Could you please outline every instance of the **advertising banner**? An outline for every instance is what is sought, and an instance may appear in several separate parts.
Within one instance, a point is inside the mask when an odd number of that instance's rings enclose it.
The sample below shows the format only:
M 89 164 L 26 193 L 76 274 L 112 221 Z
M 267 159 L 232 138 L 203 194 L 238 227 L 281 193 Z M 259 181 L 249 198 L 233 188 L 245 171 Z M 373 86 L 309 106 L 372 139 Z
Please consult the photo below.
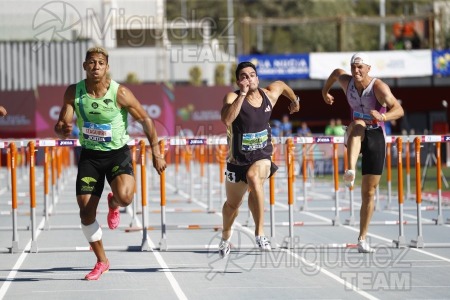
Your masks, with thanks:
M 450 50 L 444 50 L 440 51 L 433 51 L 432 56 L 433 71 L 433 75 L 444 76 L 450 76 Z
M 309 78 L 309 54 L 289 54 L 287 55 L 243 55 L 239 56 L 239 62 L 248 61 L 252 62 L 256 66 L 259 79 L 278 79 L 283 80 Z
M 159 137 L 166 136 L 172 136 L 174 133 L 175 118 L 173 105 L 174 97 L 173 90 L 169 89 L 166 85 L 160 84 L 142 84 L 138 85 L 126 85 L 140 102 L 152 120 L 153 120 Z M 142 129 L 142 126 L 129 115 L 128 120 L 128 131 L 131 136 L 138 137 L 144 137 L 145 135 Z
M 0 91 L 0 105 L 6 108 L 7 114 L 5 117 L 0 117 L 0 139 L 13 138 L 32 137 L 36 137 L 35 118 L 35 107 L 36 105 L 34 91 Z
M 387 78 L 414 77 L 431 76 L 433 72 L 431 63 L 432 59 L 431 54 L 431 50 L 413 50 L 407 51 L 400 50 L 396 51 L 374 51 L 364 52 L 369 56 L 371 63 L 371 69 L 369 74 L 374 77 Z M 345 69 L 350 75 L 350 62 L 353 52 L 341 52 L 337 53 L 310 53 L 310 78 L 326 80 L 333 70 L 337 68 Z
M 215 135 L 226 135 L 226 127 L 221 121 L 221 110 L 223 103 L 223 99 L 226 94 L 233 90 L 229 87 L 224 86 L 220 87 L 197 87 L 185 86 L 185 87 L 175 87 L 175 109 L 176 113 L 175 134 L 181 136 L 191 137 L 192 136 Z

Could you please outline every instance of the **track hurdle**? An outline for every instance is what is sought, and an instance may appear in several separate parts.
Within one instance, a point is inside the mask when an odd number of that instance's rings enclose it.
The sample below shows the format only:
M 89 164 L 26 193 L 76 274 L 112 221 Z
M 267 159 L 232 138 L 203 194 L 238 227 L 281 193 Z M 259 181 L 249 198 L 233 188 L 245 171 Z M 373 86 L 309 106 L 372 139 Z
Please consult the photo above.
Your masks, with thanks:
M 161 230 L 161 237 L 158 250 L 162 251 L 166 251 L 170 248 L 171 249 L 199 248 L 204 249 L 204 245 L 200 246 L 192 245 L 188 247 L 177 245 L 169 245 L 167 235 L 168 237 L 167 230 L 187 230 L 212 229 L 216 231 L 220 229 L 222 225 L 208 224 L 204 225 L 194 224 L 172 225 L 167 223 L 166 213 L 169 211 L 176 212 L 187 212 L 175 209 L 170 211 L 166 207 L 166 183 L 167 179 L 166 174 L 166 170 L 160 174 L 160 206 L 161 224 L 160 226 L 149 225 L 147 221 L 147 216 L 143 217 L 142 228 L 129 228 L 124 231 L 129 232 L 143 230 L 143 244 L 142 251 L 146 251 L 150 249 L 147 245 L 147 230 Z M 208 154 L 209 150 L 204 146 L 220 145 L 226 142 L 222 140 L 215 141 L 213 138 L 177 138 L 160 139 L 159 144 L 161 153 L 164 154 L 166 142 L 171 145 L 185 146 L 189 148 L 186 153 L 192 152 L 191 147 L 195 145 L 198 153 L 197 159 L 200 161 L 200 170 L 205 167 L 201 162 L 205 160 L 209 163 L 211 158 L 213 157 L 212 154 L 205 157 L 205 153 Z M 146 201 L 143 204 L 143 215 L 147 215 L 148 213 Z M 145 160 L 141 160 L 141 169 L 145 168 Z M 144 180 L 146 175 L 141 173 L 141 180 L 145 185 Z M 187 161 L 189 168 L 192 168 L 190 157 Z M 141 192 L 144 198 L 146 188 L 144 186 Z M 191 193 L 190 197 L 189 202 L 193 202 L 193 197 Z M 205 212 L 205 210 L 199 209 L 194 212 Z M 190 188 L 192 188 L 192 182 L 191 180 Z M 207 151 L 201 151 L 202 148 Z M 208 209 L 206 212 L 210 212 Z
M 303 144 L 308 143 L 310 144 L 314 142 L 314 137 L 295 137 L 293 138 L 287 138 L 284 143 L 285 143 L 286 155 L 285 153 L 286 168 L 288 176 L 287 175 L 288 183 L 287 181 L 288 193 L 288 209 L 289 217 L 288 222 L 275 223 L 275 225 L 280 226 L 289 226 L 291 232 L 293 231 L 293 227 L 311 225 L 326 225 L 337 225 L 339 224 L 332 219 L 331 223 L 327 222 L 312 222 L 294 221 L 293 216 L 293 212 L 289 211 L 290 205 L 294 205 L 295 196 L 294 195 L 294 191 L 295 187 L 294 182 L 294 167 L 295 163 L 294 144 Z M 320 208 L 308 209 L 315 210 L 319 210 L 324 211 L 331 210 L 335 210 L 335 216 L 338 215 L 335 207 L 326 209 L 324 208 Z M 337 171 L 337 160 L 334 166 Z M 282 143 L 284 141 L 282 139 L 278 142 Z
M 339 171 L 338 164 L 338 151 L 337 144 L 333 142 L 333 152 L 334 180 L 335 200 L 335 216 L 333 220 L 333 226 L 340 225 L 339 210 L 339 181 L 338 176 L 339 178 L 338 171 Z
M 9 253 L 15 253 L 19 252 L 19 238 L 17 226 L 17 196 L 17 150 L 16 146 L 13 141 L 9 146 L 10 153 L 11 181 L 11 185 L 12 207 L 12 222 L 13 230 L 12 241 L 12 245 Z
M 441 173 L 442 175 L 441 166 L 441 142 L 439 141 L 437 142 L 436 143 L 436 156 L 437 160 L 436 162 L 437 182 L 438 202 L 438 214 L 436 219 L 436 223 L 437 225 L 441 225 L 445 222 L 443 222 L 442 207 L 442 180 Z
M 293 229 L 294 223 L 293 210 L 294 196 L 293 191 L 294 161 L 294 146 L 292 141 L 289 137 L 286 142 L 286 160 L 287 164 L 288 184 L 288 202 L 289 224 L 289 245 L 287 245 L 290 249 L 293 245 L 294 241 L 294 234 Z
M 398 165 L 398 195 L 399 217 L 399 234 L 398 239 L 393 241 L 393 244 L 398 248 L 402 248 L 406 246 L 406 241 L 404 233 L 403 209 L 404 200 L 403 197 L 403 176 L 402 153 L 402 142 L 403 142 L 400 136 L 397 140 Z
M 441 173 L 440 146 L 441 141 L 446 139 L 442 136 L 426 136 L 421 138 L 417 136 L 414 140 L 416 156 L 416 193 L 417 215 L 417 235 L 416 239 L 411 240 L 410 247 L 418 248 L 431 247 L 450 247 L 450 243 L 425 243 L 423 238 L 421 209 L 422 197 L 422 190 L 420 174 L 421 174 L 420 169 L 420 155 L 421 141 L 423 138 L 424 142 L 436 142 L 436 149 L 438 149 L 437 156 L 439 158 L 436 163 L 437 165 L 437 183 L 438 195 L 441 194 L 441 188 L 442 182 Z M 439 213 L 437 215 L 442 217 L 442 208 L 438 209 Z M 438 204 L 440 207 L 441 200 L 438 196 Z
M 30 203 L 31 225 L 31 243 L 30 252 L 37 252 L 36 231 L 36 197 L 35 174 L 35 144 L 32 140 L 28 143 L 29 165 L 29 179 L 30 199 Z
M 163 171 L 160 175 L 160 195 L 161 217 L 161 238 L 159 243 L 160 249 L 160 250 L 165 251 L 167 250 L 167 246 L 166 229 L 165 225 L 166 223 L 166 198 L 165 179 L 166 181 L 165 171 Z M 159 141 L 160 151 L 163 156 L 164 156 L 165 145 L 164 140 Z
M 416 194 L 417 216 L 417 238 L 411 241 L 411 247 L 422 248 L 424 247 L 423 235 L 422 233 L 421 202 L 421 187 L 420 172 L 421 168 L 420 159 L 420 138 L 416 137 L 414 140 L 415 149 L 416 157 Z
M 278 248 L 278 245 L 275 234 L 275 176 L 271 176 L 269 179 L 269 192 L 270 212 L 270 240 L 272 249 L 274 249 Z
M 141 192 L 142 214 L 142 228 L 143 234 L 141 246 L 141 251 L 150 251 L 151 249 L 150 244 L 148 238 L 147 228 L 148 224 L 148 218 L 147 195 L 147 187 L 146 164 L 146 147 L 145 143 L 142 139 L 139 143 L 140 149 L 140 155 L 141 177 Z
M 303 189 L 303 197 L 304 201 L 303 203 L 303 207 L 300 208 L 300 210 L 308 210 L 307 195 L 307 157 L 306 144 L 303 144 L 302 147 L 302 169 Z

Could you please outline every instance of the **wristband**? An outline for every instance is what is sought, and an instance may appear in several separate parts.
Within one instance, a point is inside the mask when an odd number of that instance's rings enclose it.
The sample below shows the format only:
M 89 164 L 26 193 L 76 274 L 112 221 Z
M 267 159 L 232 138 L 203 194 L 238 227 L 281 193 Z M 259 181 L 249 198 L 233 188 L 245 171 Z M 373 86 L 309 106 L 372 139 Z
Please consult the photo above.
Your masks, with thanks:
M 297 97 L 295 101 L 294 99 L 295 102 L 300 103 L 300 98 L 297 94 Z
M 240 96 L 246 96 L 248 94 L 243 92 L 242 92 L 241 91 Z
M 386 116 L 383 112 L 381 115 L 382 117 L 382 121 L 385 122 L 386 120 Z

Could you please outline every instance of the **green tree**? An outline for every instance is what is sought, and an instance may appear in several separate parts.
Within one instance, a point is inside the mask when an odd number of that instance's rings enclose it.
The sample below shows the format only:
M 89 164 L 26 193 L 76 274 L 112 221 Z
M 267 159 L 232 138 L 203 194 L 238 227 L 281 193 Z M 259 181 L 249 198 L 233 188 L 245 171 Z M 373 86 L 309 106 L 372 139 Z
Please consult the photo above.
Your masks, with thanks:
M 190 78 L 190 84 L 194 86 L 201 86 L 202 84 L 202 71 L 200 67 L 196 66 L 195 66 L 191 68 L 189 72 Z
M 225 85 L 225 72 L 226 66 L 223 64 L 217 64 L 215 70 L 215 85 Z

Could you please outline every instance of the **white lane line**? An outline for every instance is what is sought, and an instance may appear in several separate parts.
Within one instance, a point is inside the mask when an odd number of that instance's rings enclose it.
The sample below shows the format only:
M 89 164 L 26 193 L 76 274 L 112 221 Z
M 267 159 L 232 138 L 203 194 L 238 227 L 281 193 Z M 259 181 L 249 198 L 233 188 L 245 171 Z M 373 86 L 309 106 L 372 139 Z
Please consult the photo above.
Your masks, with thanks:
M 344 280 L 338 276 L 318 265 L 314 263 L 309 261 L 302 257 L 290 251 L 291 250 L 282 249 L 282 251 L 286 251 L 290 255 L 300 260 L 304 263 L 312 267 L 317 271 L 319 271 L 323 274 L 335 280 L 339 283 L 343 285 L 346 289 L 350 289 L 357 293 L 365 298 L 373 300 L 379 299 L 360 289 L 354 285 Z M 255 234 L 252 230 L 247 227 L 243 227 L 237 222 L 235 222 L 235 225 L 241 226 L 241 229 L 246 231 L 251 234 Z M 203 207 L 207 206 L 197 200 L 191 199 L 194 202 Z M 188 195 L 182 191 L 178 191 L 183 197 L 189 198 L 189 195 Z M 215 214 L 222 217 L 221 213 L 216 212 Z M 285 208 L 288 208 L 287 204 Z M 167 187 L 167 182 L 166 185 Z
M 172 288 L 177 296 L 178 299 L 183 300 L 188 299 L 181 288 L 179 284 L 175 278 L 172 272 L 164 260 L 162 256 L 159 252 L 154 251 L 155 245 L 151 239 L 147 235 L 147 240 L 149 244 L 150 248 L 150 249 L 154 255 L 160 266 L 164 271 L 164 273 L 172 287 Z M 142 224 L 138 218 L 136 221 L 136 226 L 139 227 L 143 228 Z
M 69 292 L 72 293 L 78 292 L 83 293 L 88 293 L 97 292 L 104 293 L 105 291 L 105 289 L 91 289 L 87 290 L 83 289 L 79 289 L 73 290 L 58 290 L 57 291 L 53 290 L 36 290 L 31 292 L 36 293 L 40 293 L 44 294 L 45 293 L 49 293 L 53 294 Z M 148 289 L 137 289 L 133 288 L 129 289 L 112 289 L 108 288 L 107 292 L 116 291 L 148 291 Z
M 448 258 L 428 252 L 427 251 L 416 248 L 408 248 L 410 249 L 417 252 L 436 258 L 443 261 L 450 262 L 450 258 Z M 367 235 L 392 244 L 392 240 L 373 233 L 368 233 Z M 322 216 L 309 212 L 301 212 L 315 218 L 326 221 L 331 222 L 331 219 L 326 218 Z M 358 228 L 354 228 L 348 225 L 342 225 L 342 227 L 353 231 L 359 233 L 359 229 Z M 278 205 L 282 206 L 286 205 L 280 204 Z M 415 216 L 411 215 L 409 215 L 413 218 Z
M 178 298 L 178 299 L 183 300 L 187 299 L 186 295 L 183 292 L 168 266 L 165 262 L 160 253 L 153 251 L 155 245 L 148 236 L 148 241 L 152 252 L 157 260 L 161 268 L 164 269 L 164 273 Z M 31 247 L 31 239 L 30 239 L 13 267 L 11 271 L 6 278 L 0 289 L 0 300 L 2 300 L 6 294 L 10 286 L 17 274 L 17 271 L 21 266 L 28 254 Z M 45 224 L 45 218 L 42 218 L 37 228 L 43 228 Z M 41 231 L 41 230 L 37 230 L 36 235 L 36 241 Z M 137 226 L 143 227 L 139 220 L 137 220 Z
M 31 239 L 30 239 L 10 272 L 6 278 L 4 282 L 0 288 L 0 300 L 3 299 L 7 292 L 11 284 L 14 280 L 17 274 L 18 270 L 21 266 L 25 259 L 29 253 L 26 251 L 29 251 L 31 247 Z M 37 227 L 37 228 L 41 228 L 44 226 L 45 220 L 46 219 L 42 218 L 41 221 Z M 36 232 L 36 240 L 42 231 L 38 230 Z
M 333 279 L 341 284 L 345 286 L 346 289 L 350 289 L 362 296 L 368 299 L 374 299 L 372 300 L 378 299 L 378 298 L 360 289 L 354 285 L 346 281 L 340 277 L 336 275 L 322 267 L 314 263 L 310 262 L 303 257 L 299 256 L 298 254 L 294 253 L 289 250 L 286 250 L 289 254 L 298 259 L 304 263 L 315 269 L 315 271 L 319 271 L 323 274 Z

